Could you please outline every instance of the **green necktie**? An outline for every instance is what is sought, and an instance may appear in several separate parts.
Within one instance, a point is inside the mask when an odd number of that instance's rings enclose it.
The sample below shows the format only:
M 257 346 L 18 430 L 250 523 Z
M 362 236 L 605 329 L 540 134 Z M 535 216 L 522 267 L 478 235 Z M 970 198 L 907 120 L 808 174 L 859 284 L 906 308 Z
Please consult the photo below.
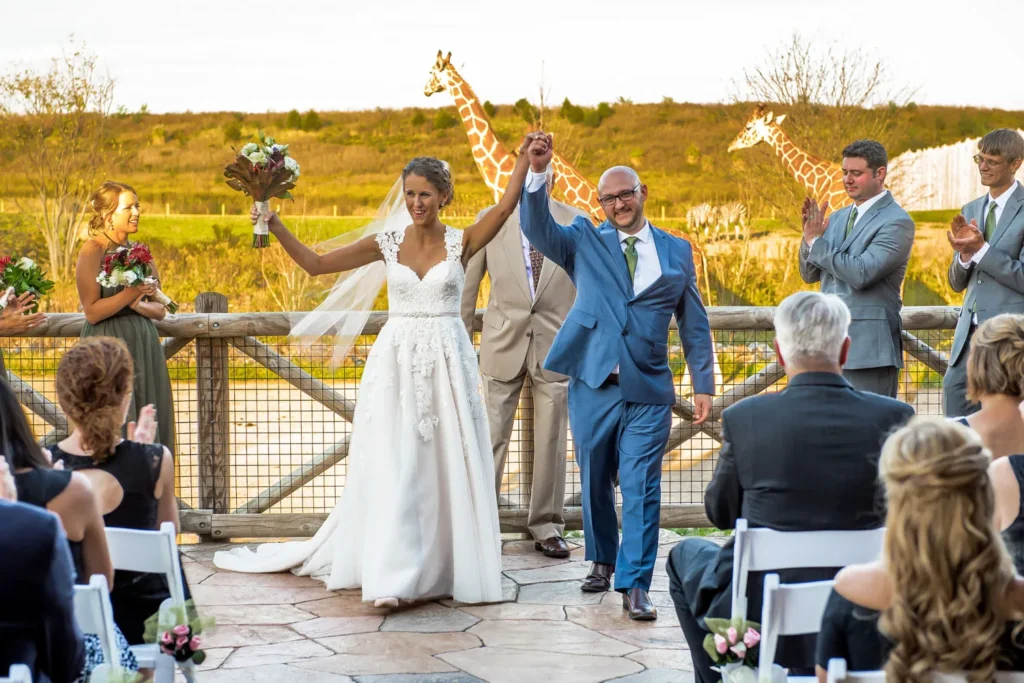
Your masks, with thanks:
M 988 212 L 985 220 L 984 233 L 986 241 L 990 240 L 995 229 L 996 225 L 995 210 L 997 206 L 996 202 L 990 200 Z
M 624 254 L 631 282 L 633 281 L 636 268 L 638 261 L 638 253 L 635 246 L 638 239 L 636 236 L 630 236 L 625 239 L 626 249 L 624 250 Z
M 858 214 L 858 209 L 855 207 L 853 207 L 850 213 L 846 227 L 845 236 L 848 237 L 852 230 L 856 221 Z

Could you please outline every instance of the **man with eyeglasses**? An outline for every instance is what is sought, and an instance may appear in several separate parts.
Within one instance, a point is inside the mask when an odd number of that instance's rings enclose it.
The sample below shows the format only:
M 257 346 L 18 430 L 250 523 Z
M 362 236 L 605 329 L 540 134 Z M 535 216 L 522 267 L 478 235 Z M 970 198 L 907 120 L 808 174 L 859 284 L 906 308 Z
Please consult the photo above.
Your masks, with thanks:
M 874 140 L 857 140 L 843 149 L 842 172 L 845 190 L 853 203 L 825 217 L 829 202 L 819 205 L 808 197 L 803 204 L 803 236 L 799 251 L 799 272 L 806 283 L 820 282 L 821 293 L 837 295 L 850 308 L 851 320 L 849 331 L 851 345 L 842 375 L 853 388 L 895 398 L 898 390 L 899 369 L 903 366 L 901 331 L 902 287 L 914 241 L 915 223 L 885 188 L 888 160 L 886 149 Z
M 586 592 L 604 592 L 613 587 L 623 595 L 623 607 L 631 620 L 654 620 L 658 614 L 648 595 L 658 548 L 662 460 L 672 423 L 672 407 L 676 402 L 673 375 L 668 362 L 669 323 L 674 314 L 694 389 L 694 424 L 700 424 L 710 416 L 714 384 L 711 329 L 697 288 L 691 245 L 649 224 L 643 213 L 648 191 L 633 169 L 619 165 L 604 172 L 598 184 L 599 199 L 608 219 L 596 228 L 587 217 L 577 217 L 568 225 L 557 224 L 549 209 L 544 172 L 552 157 L 551 140 L 543 153 L 533 156 L 520 207 L 521 228 L 532 245 L 567 272 L 576 286 L 577 297 L 545 360 L 545 369 L 570 377 L 568 396 L 569 418 L 581 480 L 586 557 L 593 564 L 580 589 Z M 616 472 L 622 496 L 622 537 L 620 545 L 615 501 Z
M 966 394 L 966 361 L 970 340 L 978 324 L 1000 313 L 1024 313 L 1024 186 L 1014 178 L 1024 159 L 1024 138 L 1013 129 L 998 129 L 987 134 L 979 142 L 974 161 L 978 166 L 982 185 L 989 187 L 989 192 L 964 206 L 961 213 L 953 219 L 947 237 L 955 252 L 947 272 L 948 281 L 955 292 L 967 291 L 957 324 L 943 385 L 944 414 L 950 417 L 965 416 L 977 411 L 980 406 L 968 400 Z

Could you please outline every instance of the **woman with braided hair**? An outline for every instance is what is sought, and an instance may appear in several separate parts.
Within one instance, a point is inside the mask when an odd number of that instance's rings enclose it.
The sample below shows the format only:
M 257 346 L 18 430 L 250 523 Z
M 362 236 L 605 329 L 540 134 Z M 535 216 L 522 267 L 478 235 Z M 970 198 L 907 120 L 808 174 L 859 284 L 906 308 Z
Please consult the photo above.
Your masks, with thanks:
M 992 457 L 975 432 L 951 420 L 918 416 L 888 438 L 881 453 L 880 469 L 888 506 L 883 556 L 871 564 L 847 566 L 837 575 L 835 590 L 826 608 L 818 641 L 818 678 L 823 681 L 829 658 L 844 657 L 851 671 L 885 668 L 888 681 L 918 683 L 930 681 L 932 672 L 968 672 L 971 682 L 991 681 L 997 669 L 1020 670 L 1024 664 L 1024 644 L 1014 623 L 1024 617 L 1024 580 L 1018 577 L 995 524 L 996 498 L 988 471 Z
M 361 333 L 371 307 L 385 280 L 388 290 L 389 316 L 366 360 L 356 402 L 345 489 L 333 512 L 311 541 L 261 545 L 255 553 L 243 547 L 214 555 L 217 567 L 244 572 L 275 572 L 289 569 L 324 580 L 330 590 L 362 587 L 362 598 L 379 606 L 396 606 L 403 601 L 451 596 L 467 604 L 502 600 L 500 541 L 489 430 L 479 388 L 479 373 L 474 348 L 460 316 L 466 262 L 494 238 L 517 204 L 529 167 L 528 156 L 546 151 L 551 137 L 533 132 L 525 138 L 505 193 L 496 207 L 463 231 L 444 225 L 438 212 L 453 200 L 452 178 L 446 163 L 424 156 L 409 161 L 377 217 L 354 242 L 319 255 L 289 232 L 275 213 L 268 213 L 269 229 L 296 263 L 312 275 L 356 270 L 343 276 L 323 304 L 294 327 L 292 335 L 316 338 L 327 333 L 336 337 L 335 359 L 344 358 L 353 339 Z

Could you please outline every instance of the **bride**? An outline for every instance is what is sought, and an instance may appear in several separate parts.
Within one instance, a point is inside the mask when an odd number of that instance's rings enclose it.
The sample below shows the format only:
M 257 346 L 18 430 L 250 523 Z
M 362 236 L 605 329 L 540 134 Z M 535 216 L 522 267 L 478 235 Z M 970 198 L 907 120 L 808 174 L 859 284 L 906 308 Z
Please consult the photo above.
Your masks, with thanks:
M 532 154 L 544 154 L 551 138 L 539 132 L 526 135 L 505 193 L 496 207 L 463 232 L 442 224 L 437 213 L 453 199 L 452 177 L 445 162 L 422 156 L 409 162 L 379 215 L 355 242 L 320 255 L 301 243 L 272 211 L 267 216 L 270 231 L 296 263 L 312 275 L 356 270 L 342 277 L 326 301 L 291 330 L 295 336 L 337 335 L 335 359 L 346 354 L 351 341 L 360 334 L 381 284 L 388 282 L 389 315 L 366 360 L 357 400 L 348 458 L 348 478 L 340 501 L 312 540 L 265 544 L 253 551 L 243 547 L 215 554 L 216 567 L 243 572 L 275 572 L 289 569 L 324 580 L 329 590 L 362 587 L 362 600 L 393 607 L 400 601 L 452 596 L 465 603 L 498 602 L 502 599 L 500 534 L 493 483 L 493 462 L 485 413 L 478 389 L 478 370 L 475 352 L 459 314 L 467 261 L 495 237 L 519 200 Z

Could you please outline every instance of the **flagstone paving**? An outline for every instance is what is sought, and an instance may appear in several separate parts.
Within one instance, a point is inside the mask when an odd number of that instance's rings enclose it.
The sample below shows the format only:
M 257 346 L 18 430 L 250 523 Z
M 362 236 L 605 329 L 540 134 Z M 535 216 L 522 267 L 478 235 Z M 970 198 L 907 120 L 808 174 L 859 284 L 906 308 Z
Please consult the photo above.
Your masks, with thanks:
M 672 606 L 665 569 L 665 556 L 680 537 L 663 529 L 651 596 L 660 613 L 656 622 L 632 622 L 625 616 L 618 593 L 586 594 L 578 587 L 589 568 L 580 539 L 570 539 L 572 554 L 567 560 L 548 559 L 533 549 L 533 541 L 503 542 L 503 604 L 467 605 L 448 599 L 383 610 L 361 601 L 359 591 L 328 591 L 318 580 L 289 574 L 241 574 L 217 570 L 212 563 L 213 553 L 231 544 L 182 545 L 183 565 L 200 612 L 216 618 L 217 628 L 206 637 L 207 660 L 199 669 L 202 683 L 268 683 L 280 681 L 339 683 L 497 683 L 529 681 L 568 683 L 688 683 L 694 681 L 689 653 Z

